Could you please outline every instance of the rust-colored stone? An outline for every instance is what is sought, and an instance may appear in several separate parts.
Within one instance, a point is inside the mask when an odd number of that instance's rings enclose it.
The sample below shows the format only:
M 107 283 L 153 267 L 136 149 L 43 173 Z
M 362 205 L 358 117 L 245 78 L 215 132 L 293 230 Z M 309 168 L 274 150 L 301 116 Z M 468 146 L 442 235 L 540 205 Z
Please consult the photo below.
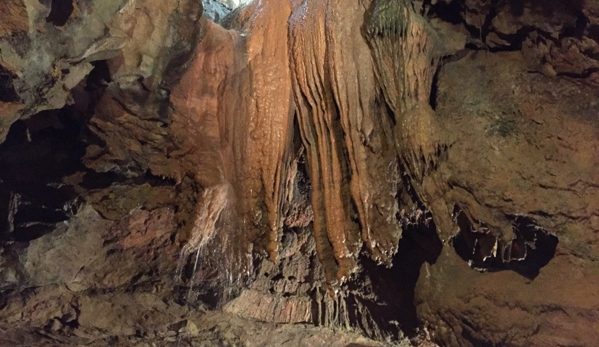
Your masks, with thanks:
M 0 37 L 5 37 L 10 36 L 17 32 L 27 32 L 29 29 L 29 19 L 25 3 L 21 0 L 7 0 L 0 3 Z

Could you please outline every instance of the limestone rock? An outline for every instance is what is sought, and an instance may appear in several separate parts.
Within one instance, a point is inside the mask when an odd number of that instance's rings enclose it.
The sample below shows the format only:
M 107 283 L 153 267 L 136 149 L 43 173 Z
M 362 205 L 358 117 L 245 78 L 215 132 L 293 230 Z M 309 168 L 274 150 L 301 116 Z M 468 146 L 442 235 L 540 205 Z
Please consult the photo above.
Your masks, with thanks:
M 180 16 L 183 12 L 195 23 L 202 6 L 185 2 L 178 4 L 172 1 L 157 5 L 147 1 L 131 1 L 117 0 L 84 2 L 56 1 L 40 3 L 35 1 L 9 0 L 1 5 L 0 17 L 3 24 L 0 34 L 0 66 L 3 99 L 0 103 L 13 102 L 23 106 L 0 106 L 0 139 L 4 139 L 12 123 L 18 119 L 25 118 L 44 110 L 57 109 L 74 102 L 69 92 L 89 74 L 95 61 L 108 59 L 120 56 L 118 66 L 114 66 L 114 79 L 135 79 L 139 76 L 147 77 L 161 70 L 160 64 L 166 65 L 165 59 L 179 53 L 185 49 L 162 43 L 167 42 L 167 35 L 177 35 L 180 40 L 187 34 L 169 29 L 172 24 L 167 16 Z M 164 54 L 166 49 L 170 49 L 169 54 Z
M 215 22 L 217 22 L 225 17 L 229 13 L 231 12 L 231 8 L 217 1 L 209 0 L 207 1 L 205 0 L 202 2 L 203 6 L 203 15 L 208 18 Z
M 202 17 L 204 0 L 67 1 L 5 0 L 0 5 L 0 176 L 0 321 L 9 344 L 22 334 L 34 345 L 39 334 L 55 344 L 168 345 L 184 338 L 199 345 L 343 345 L 360 340 L 304 327 L 275 327 L 274 323 L 312 324 L 358 330 L 372 338 L 399 341 L 408 333 L 414 344 L 428 344 L 428 336 L 442 345 L 568 346 L 591 345 L 598 340 L 595 286 L 598 239 L 597 104 L 599 6 L 596 1 L 492 1 L 470 0 L 412 1 L 407 0 L 227 1 L 231 14 L 214 7 Z M 228 314 L 211 312 L 207 309 L 224 309 Z
M 599 110 L 592 101 L 597 90 L 572 82 L 526 73 L 526 64 L 518 54 L 504 53 L 467 57 L 444 67 L 439 76 L 437 113 L 441 120 L 441 127 L 454 135 L 446 159 L 439 167 L 436 178 L 452 184 L 442 194 L 444 201 L 452 206 L 458 234 L 448 233 L 446 237 L 453 237 L 436 263 L 423 268 L 417 294 L 421 317 L 435 325 L 436 341 L 448 345 L 467 343 L 474 346 L 481 341 L 512 346 L 581 345 L 590 344 L 598 337 L 592 327 L 597 318 L 591 313 L 597 302 L 595 295 L 588 294 L 594 285 L 591 279 L 599 276 L 594 265 L 597 253 L 596 234 L 591 223 L 597 193 L 593 186 L 598 175 L 593 155 L 596 145 L 595 116 Z M 572 328 L 565 323 L 575 310 L 585 317 Z M 541 307 L 563 307 L 562 314 Z M 569 294 L 563 283 L 576 283 Z M 482 325 L 490 332 L 480 334 Z M 552 139 L 557 139 L 566 146 L 557 145 Z M 446 316 L 451 310 L 457 319 Z M 494 312 L 492 318 L 481 312 Z M 582 277 L 590 279 L 586 281 L 575 280 Z M 498 272 L 506 268 L 514 271 Z M 464 101 L 464 94 L 471 96 Z M 435 288 L 443 288 L 442 294 Z

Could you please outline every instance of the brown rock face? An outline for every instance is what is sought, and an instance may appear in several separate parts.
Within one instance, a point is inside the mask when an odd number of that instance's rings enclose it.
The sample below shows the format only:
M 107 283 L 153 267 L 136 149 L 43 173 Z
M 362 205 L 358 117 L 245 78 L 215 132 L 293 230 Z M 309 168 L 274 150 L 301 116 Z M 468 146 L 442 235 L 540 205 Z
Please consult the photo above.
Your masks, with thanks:
M 7 0 L 0 4 L 0 141 L 0 168 L 1 316 L 19 332 L 40 329 L 55 335 L 77 333 L 79 344 L 99 330 L 108 345 L 110 336 L 136 336 L 159 331 L 150 338 L 166 343 L 174 336 L 200 336 L 213 327 L 191 306 L 222 309 L 226 314 L 273 323 L 304 323 L 357 329 L 372 338 L 397 340 L 405 333 L 418 345 L 426 335 L 445 346 L 592 346 L 599 340 L 599 296 L 593 293 L 599 278 L 599 192 L 598 149 L 599 79 L 599 5 L 593 1 L 358 0 L 287 1 L 257 0 L 237 9 L 218 24 L 203 17 L 200 1 L 63 1 Z M 95 319 L 93 312 L 106 299 L 105 317 L 120 317 L 115 327 L 108 319 Z M 215 343 L 236 341 L 236 337 L 220 336 Z M 246 332 L 235 335 L 256 342 Z
M 599 299 L 595 291 L 597 265 L 572 256 L 558 256 L 549 263 L 533 281 L 529 280 L 511 271 L 479 273 L 473 271 L 451 250 L 444 251 L 433 266 L 424 265 L 417 291 L 419 316 L 434 327 L 433 339 L 441 345 L 453 346 L 458 345 L 476 346 L 483 345 L 530 346 L 593 346 L 597 340 L 597 310 Z
M 467 339 L 474 346 L 482 342 L 517 346 L 592 345 L 598 336 L 596 332 L 598 297 L 590 292 L 596 269 L 594 264 L 597 253 L 596 233 L 590 223 L 597 208 L 593 182 L 599 177 L 596 168 L 597 127 L 593 120 L 598 110 L 592 100 L 597 98 L 597 90 L 574 82 L 527 73 L 525 60 L 517 53 L 478 53 L 444 67 L 439 76 L 437 113 L 442 120 L 440 125 L 455 136 L 446 159 L 436 173 L 453 186 L 443 196 L 454 204 L 459 234 L 453 238 L 454 249 L 462 260 L 451 250 L 445 250 L 436 264 L 423 268 L 417 294 L 421 316 L 427 320 L 440 313 L 439 340 L 451 345 Z M 490 273 L 479 274 L 466 267 L 463 260 Z M 508 226 L 499 237 L 493 235 L 493 227 L 499 227 L 503 222 Z M 464 102 L 463 93 L 475 96 Z M 588 278 L 582 284 L 576 278 Z M 479 327 L 489 327 L 493 334 Z M 560 307 L 559 313 L 549 307 Z M 555 99 L 552 92 L 563 96 Z M 505 268 L 513 271 L 494 272 Z

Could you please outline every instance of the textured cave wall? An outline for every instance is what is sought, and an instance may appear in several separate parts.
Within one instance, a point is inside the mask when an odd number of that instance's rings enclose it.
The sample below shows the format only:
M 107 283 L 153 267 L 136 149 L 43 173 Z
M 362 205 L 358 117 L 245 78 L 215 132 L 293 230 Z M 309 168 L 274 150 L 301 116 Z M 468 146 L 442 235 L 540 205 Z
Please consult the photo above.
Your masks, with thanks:
M 438 59 L 447 49 L 436 42 L 436 34 L 422 18 L 414 12 L 409 3 L 398 1 L 360 2 L 350 6 L 332 1 L 319 3 L 303 2 L 290 19 L 291 52 L 299 127 L 306 152 L 313 191 L 314 231 L 318 251 L 330 284 L 343 283 L 358 269 L 357 260 L 364 244 L 375 261 L 390 265 L 401 235 L 401 210 L 409 206 L 400 206 L 403 185 L 401 168 L 410 167 L 414 176 L 419 181 L 433 163 L 442 146 L 434 135 L 436 124 L 429 106 L 430 88 Z
M 77 218 L 92 220 L 107 232 L 85 236 L 75 227 L 58 229 L 27 246 L 7 240 L 14 267 L 2 273 L 16 288 L 66 283 L 82 292 L 92 287 L 109 290 L 135 284 L 141 278 L 170 278 L 178 269 L 203 295 L 208 290 L 219 305 L 240 294 L 223 308 L 228 312 L 264 321 L 356 327 L 377 340 L 417 330 L 416 313 L 441 345 L 573 346 L 590 345 L 599 340 L 596 329 L 599 300 L 593 290 L 597 273 L 597 150 L 599 6 L 596 1 L 480 1 L 470 0 L 254 1 L 216 24 L 202 17 L 201 3 L 193 1 L 74 1 L 71 6 L 17 0 L 0 3 L 0 130 L 3 139 L 14 122 L 23 142 L 37 138 L 44 119 L 74 118 L 84 130 L 77 139 L 85 149 L 78 166 L 63 181 L 90 204 Z M 81 255 L 62 257 L 61 236 L 106 260 L 80 274 L 70 267 L 54 278 L 45 278 L 39 264 L 19 261 L 25 251 L 29 260 L 56 247 L 57 259 L 79 263 Z M 10 231 L 14 235 L 14 193 L 0 185 Z M 95 174 L 110 182 L 106 188 L 89 190 L 86 181 Z M 102 267 L 126 263 L 128 258 L 136 259 L 110 275 Z M 199 269 L 176 262 L 179 249 L 184 264 L 202 258 Z M 2 163 L 20 163 L 13 156 L 2 155 Z M 61 108 L 60 114 L 38 112 Z M 10 312 L 19 311 L 16 298 Z
M 161 75 L 166 64 L 175 56 L 194 47 L 199 35 L 200 27 L 188 25 L 200 19 L 201 5 L 194 2 L 172 3 L 157 5 L 142 1 L 78 1 L 74 2 L 52 1 L 6 1 L 2 6 L 2 87 L 6 100 L 2 100 L 1 139 L 5 137 L 11 123 L 44 110 L 60 108 L 74 101 L 70 93 L 93 68 L 92 62 L 118 57 L 122 58 L 112 75 L 113 80 L 126 85 L 122 88 L 135 88 L 137 79 Z
M 596 179 L 597 116 L 597 89 L 573 80 L 556 79 L 527 71 L 527 63 L 518 52 L 472 52 L 461 60 L 444 66 L 439 75 L 437 113 L 443 120 L 441 125 L 455 136 L 448 154 L 449 159 L 439 167 L 438 172 L 453 187 L 445 192 L 445 198 L 456 203 L 455 216 L 460 232 L 445 249 L 436 264 L 423 267 L 417 292 L 420 317 L 438 324 L 439 341 L 449 345 L 467 342 L 475 346 L 481 343 L 521 346 L 536 345 L 592 345 L 597 338 L 596 321 L 597 296 L 591 293 L 596 275 L 596 191 L 593 187 Z M 508 229 L 498 239 L 489 232 L 489 219 L 478 217 L 470 224 L 463 211 L 477 215 L 481 209 L 491 217 L 509 221 Z M 507 244 L 502 239 L 508 232 L 512 233 Z M 474 96 L 465 102 L 462 93 Z M 486 272 L 478 273 L 471 268 L 477 268 Z
M 331 290 L 344 282 L 358 269 L 357 260 L 364 243 L 376 261 L 390 263 L 401 234 L 398 199 L 402 191 L 399 167 L 411 165 L 418 171 L 417 155 L 430 156 L 439 146 L 430 133 L 418 129 L 435 129 L 428 102 L 435 65 L 442 50 L 434 45 L 397 47 L 401 52 L 393 66 L 375 67 L 376 55 L 393 51 L 394 38 L 409 36 L 428 38 L 433 32 L 408 4 L 399 4 L 397 8 L 406 12 L 405 27 L 394 21 L 393 10 L 375 9 L 374 18 L 363 24 L 374 42 L 380 36 L 391 35 L 387 41 L 378 43 L 381 53 L 371 54 L 367 37 L 361 35 L 362 28 L 349 29 L 354 21 L 361 20 L 372 4 L 366 3 L 336 9 L 337 3 L 289 3 L 287 7 L 262 1 L 250 5 L 229 20 L 228 26 L 238 30 L 226 30 L 207 21 L 205 38 L 197 48 L 197 55 L 169 95 L 171 111 L 168 116 L 169 128 L 139 136 L 152 137 L 167 131 L 174 142 L 165 157 L 147 155 L 147 138 L 141 146 L 132 147 L 120 142 L 128 137 L 114 134 L 125 130 L 111 129 L 113 121 L 92 117 L 92 128 L 102 129 L 98 135 L 108 143 L 115 139 L 115 145 L 99 157 L 91 147 L 86 157 L 96 170 L 119 170 L 124 159 L 132 158 L 130 167 L 148 168 L 155 175 L 163 175 L 181 182 L 182 177 L 191 176 L 204 190 L 222 184 L 232 187 L 227 210 L 233 220 L 223 232 L 203 236 L 204 240 L 229 241 L 227 248 L 239 248 L 240 253 L 247 252 L 251 244 L 259 252 L 266 250 L 271 260 L 276 262 L 279 256 L 286 212 L 289 208 L 290 190 L 294 180 L 292 163 L 296 161 L 299 147 L 293 136 L 301 137 L 305 152 L 312 193 L 313 225 L 317 252 Z M 410 81 L 400 81 L 404 66 L 409 66 L 416 76 Z M 402 146 L 410 146 L 410 153 L 398 159 Z M 377 84 L 377 78 L 390 86 L 386 93 Z M 402 137 L 403 145 L 394 141 L 394 133 Z M 196 214 L 207 203 L 199 199 Z M 114 102 L 100 102 L 100 111 Z M 400 96 L 398 90 L 403 88 L 411 90 Z M 115 110 L 107 110 L 106 114 L 114 118 Z M 354 46 L 336 43 L 357 41 Z M 188 233 L 191 238 L 198 230 L 193 228 Z M 421 117 L 410 117 L 415 109 Z M 347 75 L 344 71 L 355 71 L 356 75 Z M 323 69 L 314 76 L 312 69 Z M 313 56 L 327 59 L 314 61 Z M 385 99 L 394 100 L 390 107 Z M 125 104 L 129 110 L 137 106 Z M 327 13 L 324 6 L 334 10 Z M 294 130 L 294 116 L 298 124 Z
M 450 137 L 447 158 L 432 177 L 446 184 L 436 197 L 450 207 L 459 233 L 452 239 L 435 264 L 423 266 L 416 293 L 419 316 L 434 323 L 437 342 L 446 345 L 574 346 L 595 344 L 598 337 L 596 328 L 598 300 L 592 289 L 596 277 L 596 229 L 597 137 L 597 37 L 593 30 L 597 24 L 597 2 L 502 2 L 482 4 L 470 1 L 453 1 L 428 9 L 433 23 L 453 12 L 456 32 L 472 33 L 465 46 L 474 50 L 449 60 L 438 72 L 434 103 L 441 126 Z

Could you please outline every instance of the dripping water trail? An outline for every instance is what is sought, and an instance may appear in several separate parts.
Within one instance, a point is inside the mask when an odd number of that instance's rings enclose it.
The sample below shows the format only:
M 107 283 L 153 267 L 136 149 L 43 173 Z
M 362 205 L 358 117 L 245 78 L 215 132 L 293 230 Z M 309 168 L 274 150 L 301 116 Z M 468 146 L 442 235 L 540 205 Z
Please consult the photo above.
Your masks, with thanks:
M 194 283 L 195 276 L 197 269 L 198 262 L 201 249 L 199 247 L 196 252 L 196 256 L 195 260 L 192 274 L 193 274 L 190 280 L 190 284 L 186 302 L 190 302 L 189 301 L 191 298 L 192 291 Z
M 177 269 L 177 280 L 183 280 L 183 269 L 189 256 L 195 252 L 195 259 L 192 273 L 189 282 L 189 289 L 186 296 L 185 305 L 190 312 L 190 303 L 195 282 L 197 281 L 197 273 L 200 255 L 204 248 L 215 236 L 218 228 L 217 224 L 223 212 L 226 208 L 228 204 L 228 198 L 230 190 L 230 184 L 224 183 L 207 188 L 202 194 L 196 206 L 195 216 L 189 240 L 183 247 L 180 254 Z M 178 333 L 177 346 L 180 346 L 181 337 Z
M 196 271 L 197 271 L 200 254 L 201 250 L 202 252 L 203 245 L 196 249 L 196 255 L 193 268 L 192 274 L 189 281 L 189 289 L 187 293 L 185 301 L 186 308 L 189 312 L 191 309 L 189 302 L 191 301 L 193 289 L 195 282 L 196 276 Z M 187 258 L 188 253 L 184 255 L 182 250 L 180 257 L 179 263 L 181 263 L 183 259 Z M 178 331 L 177 342 L 177 347 L 180 347 L 181 335 Z M 182 279 L 182 268 L 178 271 L 179 273 L 179 278 Z M 184 264 L 184 259 L 183 262 Z

